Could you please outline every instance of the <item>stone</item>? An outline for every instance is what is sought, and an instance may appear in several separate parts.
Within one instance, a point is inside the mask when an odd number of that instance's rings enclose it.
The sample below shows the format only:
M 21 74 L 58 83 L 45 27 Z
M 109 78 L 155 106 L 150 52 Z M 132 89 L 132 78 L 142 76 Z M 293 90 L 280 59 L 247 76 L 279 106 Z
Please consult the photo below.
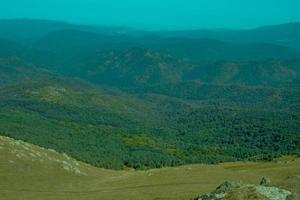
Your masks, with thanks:
M 269 186 L 271 184 L 271 180 L 269 178 L 265 177 L 263 177 L 260 182 L 260 185 L 265 186 Z
M 256 190 L 257 192 L 265 196 L 271 200 L 286 200 L 288 196 L 292 195 L 293 194 L 289 191 L 282 189 L 274 187 L 258 186 L 257 185 Z
M 225 182 L 218 187 L 217 187 L 216 191 L 219 192 L 226 192 L 231 190 L 237 188 L 241 187 L 241 183 L 240 182 L 232 181 L 225 181 Z

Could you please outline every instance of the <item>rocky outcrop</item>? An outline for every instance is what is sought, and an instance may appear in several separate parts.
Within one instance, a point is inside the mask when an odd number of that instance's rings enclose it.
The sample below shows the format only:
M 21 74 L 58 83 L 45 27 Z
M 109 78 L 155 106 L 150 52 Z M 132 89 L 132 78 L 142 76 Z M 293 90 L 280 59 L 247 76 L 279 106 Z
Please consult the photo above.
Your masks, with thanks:
M 247 184 L 243 184 L 239 182 L 227 181 L 222 184 L 214 191 L 198 197 L 193 200 L 286 200 L 290 199 L 293 195 L 290 191 L 278 188 L 273 186 L 269 186 L 271 182 L 269 179 L 264 177 L 261 181 L 259 185 Z
M 292 194 L 293 195 L 288 196 L 287 200 L 299 200 L 300 198 L 300 191 L 298 191 Z
M 271 183 L 270 179 L 266 177 L 263 177 L 260 182 L 260 185 L 265 186 L 269 186 Z

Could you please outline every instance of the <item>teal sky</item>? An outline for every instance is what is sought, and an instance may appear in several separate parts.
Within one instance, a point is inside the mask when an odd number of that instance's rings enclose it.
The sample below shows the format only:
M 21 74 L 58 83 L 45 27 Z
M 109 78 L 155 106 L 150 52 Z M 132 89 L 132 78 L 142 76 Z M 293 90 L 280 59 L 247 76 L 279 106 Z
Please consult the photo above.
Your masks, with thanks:
M 76 23 L 86 24 L 115 25 L 128 26 L 143 29 L 185 29 L 208 28 L 252 28 L 264 25 L 268 25 L 291 22 L 300 21 L 300 0 L 0 0 L 0 18 L 27 18 L 50 19 L 61 20 Z

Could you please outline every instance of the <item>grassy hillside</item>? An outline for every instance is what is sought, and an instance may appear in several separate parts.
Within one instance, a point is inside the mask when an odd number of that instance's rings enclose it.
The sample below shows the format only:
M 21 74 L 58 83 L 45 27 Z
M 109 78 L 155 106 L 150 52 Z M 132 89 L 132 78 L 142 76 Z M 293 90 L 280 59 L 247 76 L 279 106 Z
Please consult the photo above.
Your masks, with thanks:
M 160 199 L 167 200 L 187 200 L 204 193 L 211 191 L 226 180 L 231 180 L 242 181 L 246 183 L 258 184 L 261 177 L 265 176 L 270 178 L 273 184 L 277 185 L 292 191 L 297 190 L 297 183 L 290 185 L 290 179 L 285 179 L 289 176 L 296 175 L 300 172 L 300 164 L 299 159 L 292 158 L 284 158 L 276 162 L 266 163 L 252 163 L 248 162 L 226 163 L 219 165 L 191 165 L 174 168 L 155 169 L 144 171 L 134 171 L 130 170 L 122 171 L 115 171 L 96 168 L 73 159 L 64 155 L 26 143 L 0 136 L 0 174 L 1 178 L 0 187 L 0 194 L 3 199 L 8 200 L 16 200 L 20 199 L 27 200 L 43 199 L 48 200 L 82 199 L 93 200 L 99 199 L 104 200 L 113 200 L 121 197 L 125 200 L 139 199 L 146 200 Z

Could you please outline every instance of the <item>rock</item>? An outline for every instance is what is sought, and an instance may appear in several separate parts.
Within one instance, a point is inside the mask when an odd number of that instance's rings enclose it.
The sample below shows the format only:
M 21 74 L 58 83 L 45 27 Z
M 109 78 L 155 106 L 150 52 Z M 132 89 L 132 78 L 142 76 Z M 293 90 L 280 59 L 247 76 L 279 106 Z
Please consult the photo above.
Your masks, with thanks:
M 257 192 L 267 197 L 271 200 L 286 200 L 289 195 L 291 195 L 293 194 L 289 191 L 282 189 L 281 189 L 274 187 L 258 186 L 257 185 L 256 190 Z
M 227 194 L 225 199 L 228 200 L 271 200 L 257 192 L 254 188 L 241 188 L 232 191 Z
M 265 177 L 263 177 L 260 182 L 260 185 L 263 186 L 269 186 L 271 184 L 271 180 L 269 178 Z
M 231 181 L 227 181 L 222 184 L 215 190 L 211 192 L 198 197 L 193 200 L 287 200 L 287 199 L 291 200 L 295 200 L 299 197 L 294 195 L 289 191 L 275 187 L 265 186 L 269 184 L 270 184 L 270 180 L 264 177 L 261 182 L 261 185 L 243 184 L 239 182 Z
M 296 192 L 292 194 L 287 197 L 287 200 L 299 200 L 300 198 L 300 191 L 298 192 Z
M 216 190 L 210 193 L 208 193 L 204 195 L 196 197 L 194 200 L 224 200 L 228 192 L 232 191 L 233 190 L 241 187 L 243 185 L 239 182 L 231 181 L 226 181 L 218 187 L 217 186 Z
M 232 189 L 241 187 L 241 183 L 240 182 L 232 181 L 225 181 L 225 182 L 218 187 L 217 187 L 216 191 L 219 192 L 226 192 L 232 190 Z

